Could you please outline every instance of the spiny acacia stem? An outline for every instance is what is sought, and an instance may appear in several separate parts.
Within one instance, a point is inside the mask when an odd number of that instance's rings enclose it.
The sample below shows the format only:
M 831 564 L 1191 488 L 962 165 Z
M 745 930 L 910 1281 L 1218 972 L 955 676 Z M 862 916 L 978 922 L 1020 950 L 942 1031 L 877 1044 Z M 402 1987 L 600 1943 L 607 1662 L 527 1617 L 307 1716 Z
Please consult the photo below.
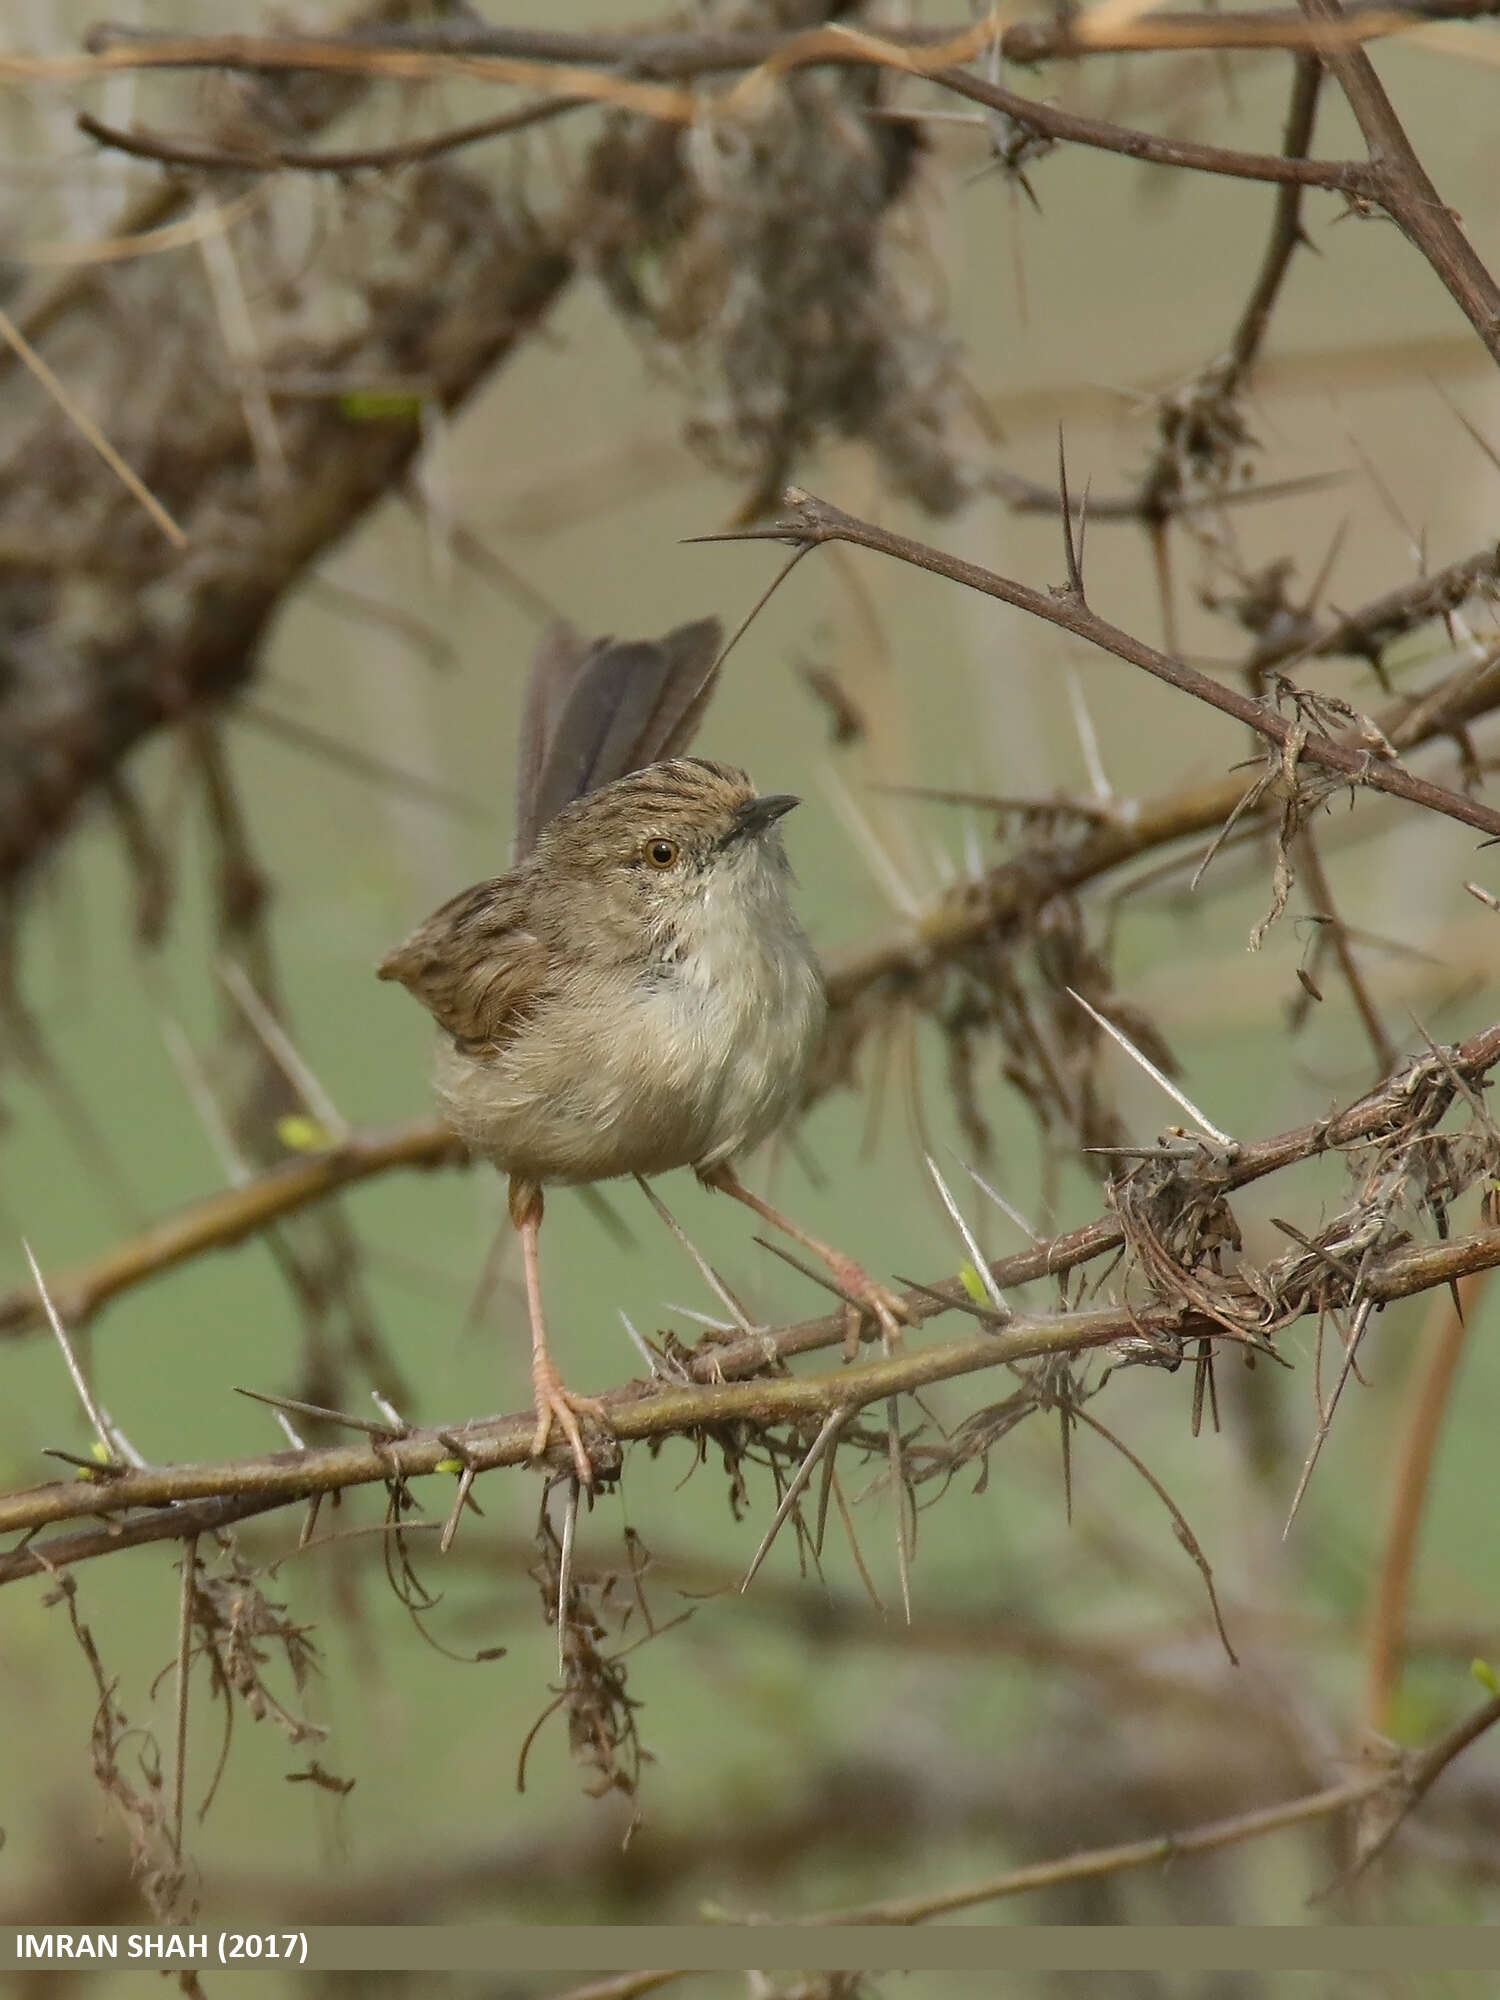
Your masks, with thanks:
M 789 513 L 766 528 L 713 539 L 775 539 L 803 544 L 840 542 L 869 549 L 993 597 L 1068 631 L 1241 722 L 1282 749 L 1289 747 L 1295 727 L 1268 705 L 1223 684 L 1188 664 L 1159 652 L 1096 614 L 1077 591 L 1041 592 L 914 539 L 869 523 L 795 487 L 785 494 Z M 1404 768 L 1318 732 L 1309 732 L 1299 746 L 1299 757 L 1324 770 L 1439 813 L 1493 837 L 1500 837 L 1500 812 L 1408 773 Z
M 611 1431 L 620 1444 L 739 1425 L 760 1429 L 786 1424 L 816 1425 L 838 1410 L 853 1410 L 967 1374 L 1049 1356 L 1082 1353 L 1118 1342 L 1183 1341 L 1225 1337 L 1221 1325 L 1196 1313 L 1113 1307 L 1073 1313 L 1016 1317 L 999 1331 L 855 1364 L 829 1375 L 776 1377 L 689 1387 L 632 1388 L 605 1397 Z M 251 1460 L 146 1468 L 31 1489 L 0 1497 L 0 1533 L 30 1535 L 55 1522 L 191 1502 L 259 1499 L 274 1507 L 365 1484 L 401 1482 L 433 1473 L 456 1457 L 476 1472 L 531 1463 L 536 1418 L 530 1412 L 344 1445 L 278 1453 Z M 1390 1255 L 1366 1274 L 1363 1291 L 1384 1304 L 1500 1262 L 1499 1229 Z M 47 1543 L 19 1548 L 0 1560 L 0 1583 L 44 1571 L 69 1558 L 65 1550 Z M 179 1538 L 202 1532 L 193 1509 L 177 1514 Z M 129 1546 L 128 1520 L 112 1546 Z M 842 1315 L 831 1323 L 840 1338 Z
M 274 1169 L 241 1187 L 222 1191 L 179 1212 L 78 1270 L 49 1280 L 49 1293 L 65 1324 L 75 1328 L 121 1291 L 206 1251 L 224 1248 L 338 1189 L 400 1166 L 430 1167 L 467 1161 L 467 1154 L 437 1120 L 350 1136 L 336 1151 Z M 1300 1160 L 1356 1143 L 1378 1131 L 1400 1111 L 1404 1070 L 1340 1114 L 1241 1146 L 1223 1169 L 1224 1184 L 1230 1192 Z M 1065 1272 L 1122 1246 L 1124 1234 L 1114 1216 L 1106 1216 L 990 1264 L 997 1285 L 1010 1288 Z M 766 1361 L 766 1334 L 707 1348 L 689 1364 L 700 1381 L 751 1374 Z M 1477 1083 L 1500 1058 L 1499 1022 L 1445 1053 L 1456 1074 Z M 784 1328 L 774 1339 L 781 1357 L 825 1347 L 842 1338 L 841 1313 Z M 18 1334 L 45 1323 L 41 1303 L 32 1287 L 18 1288 L 0 1297 L 0 1331 Z M 918 1323 L 967 1296 L 956 1279 L 904 1297 Z M 881 975 L 882 966 L 865 963 L 860 977 L 867 982 Z M 839 1005 L 841 980 L 837 973 L 830 982 Z M 884 970 L 902 970 L 905 959 Z

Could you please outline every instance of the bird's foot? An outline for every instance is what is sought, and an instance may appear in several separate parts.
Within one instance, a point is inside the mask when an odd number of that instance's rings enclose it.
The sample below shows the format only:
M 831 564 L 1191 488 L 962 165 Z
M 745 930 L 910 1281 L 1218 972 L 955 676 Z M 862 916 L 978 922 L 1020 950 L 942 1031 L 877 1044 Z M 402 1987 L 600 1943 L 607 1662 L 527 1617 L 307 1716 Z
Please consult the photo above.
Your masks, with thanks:
M 901 1325 L 911 1323 L 912 1315 L 903 1298 L 871 1277 L 855 1260 L 837 1252 L 828 1252 L 826 1261 L 836 1284 L 854 1303 L 846 1307 L 845 1360 L 853 1360 L 857 1355 L 863 1327 L 867 1319 L 873 1319 L 886 1343 L 894 1348 L 901 1345 Z
M 600 1399 L 578 1395 L 567 1389 L 546 1352 L 533 1358 L 534 1403 L 537 1416 L 537 1426 L 532 1447 L 532 1456 L 539 1459 L 546 1449 L 554 1421 L 559 1425 L 569 1445 L 579 1481 L 586 1486 L 593 1485 L 593 1469 L 578 1421 L 581 1415 L 609 1430 L 604 1407 Z

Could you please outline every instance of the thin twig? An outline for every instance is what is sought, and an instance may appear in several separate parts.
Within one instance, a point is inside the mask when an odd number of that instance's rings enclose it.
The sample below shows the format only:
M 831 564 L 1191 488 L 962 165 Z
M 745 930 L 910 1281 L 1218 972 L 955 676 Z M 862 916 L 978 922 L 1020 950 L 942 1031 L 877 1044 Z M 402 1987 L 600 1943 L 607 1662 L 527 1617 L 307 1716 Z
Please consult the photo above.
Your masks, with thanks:
M 1332 1421 L 1344 1388 L 1354 1367 L 1358 1348 L 1373 1309 L 1373 1303 L 1366 1297 L 1357 1308 L 1344 1349 L 1343 1363 L 1326 1406 L 1320 1409 L 1318 1422 L 1312 1443 L 1305 1458 L 1282 1531 L 1283 1540 L 1289 1535 L 1331 1427 Z
M 1228 363 L 1219 383 L 1222 394 L 1232 397 L 1247 379 L 1257 359 L 1290 263 L 1297 248 L 1305 241 L 1301 221 L 1303 186 L 1293 181 L 1281 185 L 1274 206 L 1272 228 L 1263 261 L 1230 342 Z M 1292 89 L 1283 137 L 1283 155 L 1289 159 L 1306 158 L 1311 143 L 1323 68 L 1317 57 L 1300 56 L 1294 64 Z
M 1316 839 L 1310 828 L 1304 828 L 1298 842 L 1306 881 L 1315 912 L 1324 919 L 1329 928 L 1339 968 L 1374 1052 L 1379 1075 L 1389 1074 L 1397 1062 L 1397 1050 L 1386 1031 L 1352 950 L 1348 930 L 1337 912 Z
M 368 170 L 388 170 L 421 163 L 490 139 L 519 131 L 584 108 L 584 99 L 550 97 L 486 119 L 383 147 L 327 152 L 270 145 L 236 149 L 193 144 L 140 129 L 123 131 L 85 112 L 77 116 L 77 129 L 100 144 L 134 158 L 205 171 L 269 174 L 290 171 L 343 175 Z
M 1219 1605 L 1211 1567 L 1185 1517 L 1165 1487 L 1135 1453 L 1112 1431 L 1074 1400 L 1065 1409 L 1065 1418 L 1084 1424 L 1111 1445 L 1140 1475 L 1156 1494 L 1171 1515 L 1177 1540 L 1198 1569 L 1203 1581 L 1219 1640 L 1231 1665 L 1238 1666 L 1239 1662 L 1227 1633 Z
M 1291 1827 L 1321 1820 L 1365 1801 L 1385 1780 L 1368 1776 L 1281 1804 L 1169 1834 L 1099 1849 L 1085 1850 L 950 1889 L 826 1912 L 800 1921 L 813 1925 L 917 1924 L 1013 1896 L 1070 1882 L 1095 1879 L 1143 1867 L 1166 1866 L 1183 1855 L 1214 1851 Z

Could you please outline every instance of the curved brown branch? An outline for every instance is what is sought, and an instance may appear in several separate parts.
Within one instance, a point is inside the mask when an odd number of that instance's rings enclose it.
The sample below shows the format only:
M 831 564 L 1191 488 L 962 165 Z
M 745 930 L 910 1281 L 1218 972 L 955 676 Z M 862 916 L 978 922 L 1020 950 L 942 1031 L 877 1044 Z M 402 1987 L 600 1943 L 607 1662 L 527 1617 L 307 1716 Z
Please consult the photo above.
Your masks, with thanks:
M 1160 165 L 1236 179 L 1322 188 L 1359 200 L 1377 200 L 1375 179 L 1367 162 L 1313 160 L 1242 151 L 1148 133 L 1071 112 L 1011 90 L 962 70 L 947 68 L 934 72 L 930 80 L 948 91 L 1012 118 L 1022 127 L 1050 139 Z
M 785 495 L 789 513 L 767 527 L 709 539 L 771 539 L 812 544 L 843 542 L 875 551 L 1003 601 L 1068 631 L 1241 722 L 1283 750 L 1293 741 L 1295 727 L 1265 704 L 1224 685 L 1198 669 L 1159 652 L 1097 615 L 1076 591 L 1041 592 L 935 548 L 847 514 L 827 502 L 792 487 Z M 1492 836 L 1500 836 L 1500 812 L 1408 773 L 1401 767 L 1318 732 L 1309 732 L 1299 746 L 1298 756 L 1342 777 L 1437 812 Z
M 1425 258 L 1469 320 L 1492 357 L 1500 362 L 1500 288 L 1466 237 L 1454 212 L 1445 206 L 1411 144 L 1366 52 L 1348 44 L 1328 48 L 1325 62 L 1343 90 L 1368 146 L 1373 197 Z M 1311 24 L 1341 26 L 1344 18 L 1338 0 L 1301 0 L 1302 9 Z
M 1240 1814 L 1202 1826 L 1100 1849 L 1088 1850 L 1020 1868 L 959 1887 L 824 1913 L 800 1920 L 814 1926 L 869 1924 L 911 1925 L 1033 1890 L 1155 1865 L 1165 1866 L 1177 1857 L 1216 1850 L 1290 1827 L 1323 1819 L 1368 1801 L 1387 1781 L 1384 1774 L 1354 1780 L 1278 1805 Z
M 1378 180 L 1367 163 L 1315 161 L 1241 151 L 1158 135 L 1075 114 L 952 68 L 954 41 L 928 41 L 926 57 L 912 40 L 823 29 L 766 40 L 717 38 L 694 59 L 669 66 L 671 75 L 707 74 L 715 70 L 745 69 L 748 73 L 724 104 L 732 113 L 735 98 L 759 79 L 814 65 L 891 67 L 907 71 L 1015 119 L 1023 128 L 1050 138 L 1147 162 L 1227 177 L 1333 189 L 1356 201 L 1378 201 Z M 74 62 L 69 73 L 86 74 L 90 61 L 107 70 L 228 68 L 271 73 L 302 70 L 398 79 L 451 76 L 524 86 L 564 100 L 609 103 L 667 123 L 691 124 L 701 109 L 692 93 L 577 66 L 556 54 L 564 44 L 545 34 L 536 43 L 548 56 L 479 53 L 471 41 L 461 53 L 310 38 L 230 36 L 113 39 L 103 53 Z M 650 37 L 637 38 L 645 56 L 621 58 L 633 74 L 662 74 L 649 63 Z M 960 38 L 962 60 L 984 48 L 989 32 L 983 27 Z M 1319 34 L 1305 29 L 1290 38 L 1289 46 L 1317 45 Z
M 88 113 L 78 114 L 77 129 L 100 144 L 129 156 L 161 164 L 212 172 L 269 173 L 288 171 L 341 174 L 411 166 L 496 137 L 505 136 L 557 118 L 581 107 L 582 100 L 550 97 L 493 117 L 383 147 L 324 152 L 269 145 L 255 150 L 214 147 L 174 140 L 138 129 L 126 131 L 110 125 Z
M 338 1190 L 397 1168 L 429 1169 L 466 1163 L 469 1157 L 461 1142 L 434 1118 L 403 1126 L 352 1134 L 334 1150 L 298 1159 L 191 1204 L 86 1264 L 47 1280 L 49 1292 L 64 1322 L 72 1329 L 81 1326 L 115 1296 L 206 1252 L 229 1248 Z M 0 1296 L 0 1335 L 14 1335 L 42 1324 L 42 1307 L 33 1290 L 20 1286 Z
M 602 102 L 671 122 L 687 122 L 693 115 L 688 94 L 579 66 L 557 67 L 525 57 L 423 51 L 399 46 L 383 46 L 373 37 L 202 35 L 143 36 L 131 42 L 112 38 L 103 31 L 110 44 L 82 57 L 0 56 L 0 75 L 26 81 L 70 81 L 122 71 L 227 69 L 262 76 L 305 73 L 400 81 L 446 78 L 535 87 L 552 95 Z

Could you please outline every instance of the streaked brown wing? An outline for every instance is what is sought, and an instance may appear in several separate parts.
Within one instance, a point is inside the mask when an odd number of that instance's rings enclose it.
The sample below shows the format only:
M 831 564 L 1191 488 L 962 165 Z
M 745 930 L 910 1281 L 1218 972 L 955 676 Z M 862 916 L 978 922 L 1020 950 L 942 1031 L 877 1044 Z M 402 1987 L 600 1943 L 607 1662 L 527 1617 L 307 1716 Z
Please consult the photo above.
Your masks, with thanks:
M 402 983 L 461 1045 L 494 1046 L 504 1042 L 521 1022 L 547 974 L 547 947 L 525 927 L 525 892 L 515 876 L 505 876 L 472 886 L 437 910 L 378 966 L 378 977 Z

